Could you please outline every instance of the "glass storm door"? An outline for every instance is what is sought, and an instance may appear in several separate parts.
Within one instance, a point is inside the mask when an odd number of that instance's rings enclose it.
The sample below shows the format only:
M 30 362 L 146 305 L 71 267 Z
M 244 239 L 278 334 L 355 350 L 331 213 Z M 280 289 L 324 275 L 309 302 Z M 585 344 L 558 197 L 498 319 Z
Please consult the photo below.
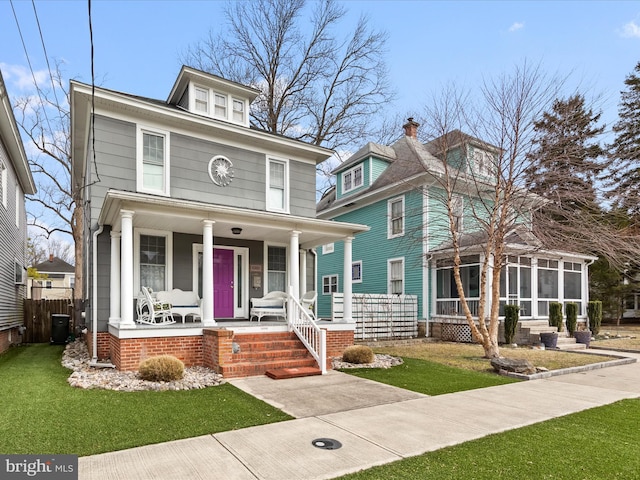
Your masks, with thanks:
M 214 318 L 234 318 L 234 251 L 230 249 L 219 249 L 215 248 L 213 257 L 214 293 Z

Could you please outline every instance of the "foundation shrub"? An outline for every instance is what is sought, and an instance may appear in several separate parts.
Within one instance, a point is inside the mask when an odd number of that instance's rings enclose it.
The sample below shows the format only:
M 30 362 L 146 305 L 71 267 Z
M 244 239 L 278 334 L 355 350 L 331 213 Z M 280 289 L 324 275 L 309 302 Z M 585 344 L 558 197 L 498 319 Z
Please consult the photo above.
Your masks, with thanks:
M 570 302 L 565 305 L 565 309 L 567 329 L 570 336 L 576 331 L 577 325 L 578 305 L 574 302 Z
M 344 362 L 356 364 L 366 364 L 374 362 L 374 352 L 370 347 L 362 345 L 355 345 L 346 348 L 343 353 L 342 360 Z
M 162 381 L 166 382 L 178 380 L 182 378 L 184 373 L 184 363 L 174 356 L 168 355 L 161 355 L 159 356 L 151 357 L 141 362 L 139 366 L 139 375 L 143 380 L 152 381 Z

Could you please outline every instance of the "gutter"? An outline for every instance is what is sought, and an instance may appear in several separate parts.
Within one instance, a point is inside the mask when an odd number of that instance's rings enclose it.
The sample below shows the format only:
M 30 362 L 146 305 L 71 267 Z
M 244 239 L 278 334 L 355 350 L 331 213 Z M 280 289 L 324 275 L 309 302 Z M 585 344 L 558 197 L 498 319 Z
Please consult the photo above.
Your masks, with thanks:
M 92 245 L 93 249 L 92 256 L 92 298 L 91 302 L 92 314 L 92 357 L 88 366 L 98 368 L 116 368 L 112 363 L 101 363 L 97 361 L 97 312 L 97 270 L 98 266 L 97 259 L 97 238 L 103 231 L 104 227 L 101 223 L 97 230 L 92 234 L 93 240 Z

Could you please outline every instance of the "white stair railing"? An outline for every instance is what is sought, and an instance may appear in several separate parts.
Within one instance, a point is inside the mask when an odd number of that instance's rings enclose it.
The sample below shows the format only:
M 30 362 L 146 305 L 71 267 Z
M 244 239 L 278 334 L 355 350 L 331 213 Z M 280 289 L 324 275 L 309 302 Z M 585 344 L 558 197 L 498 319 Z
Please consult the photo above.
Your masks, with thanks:
M 295 332 L 298 337 L 317 362 L 322 373 L 326 375 L 326 330 L 320 329 L 308 310 L 301 305 L 298 300 L 291 295 L 289 295 L 287 314 L 290 329 Z

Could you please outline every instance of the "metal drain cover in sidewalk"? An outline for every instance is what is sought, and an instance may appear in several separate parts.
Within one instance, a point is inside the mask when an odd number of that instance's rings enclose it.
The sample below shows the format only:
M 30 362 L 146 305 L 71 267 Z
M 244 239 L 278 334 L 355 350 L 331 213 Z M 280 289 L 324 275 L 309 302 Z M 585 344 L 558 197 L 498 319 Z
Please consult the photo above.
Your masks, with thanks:
M 324 438 L 320 438 L 312 441 L 312 445 L 316 447 L 328 450 L 332 450 L 342 448 L 342 443 L 334 439 Z

